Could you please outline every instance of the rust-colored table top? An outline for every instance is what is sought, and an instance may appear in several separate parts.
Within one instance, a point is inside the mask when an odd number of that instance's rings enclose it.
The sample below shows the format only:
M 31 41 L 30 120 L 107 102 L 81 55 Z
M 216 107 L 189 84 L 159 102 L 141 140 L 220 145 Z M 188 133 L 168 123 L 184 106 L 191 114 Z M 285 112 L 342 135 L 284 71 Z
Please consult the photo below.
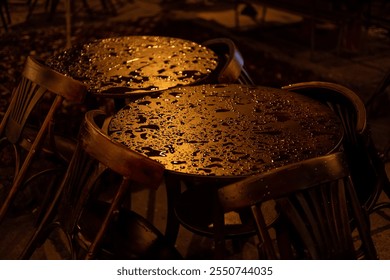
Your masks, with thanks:
M 49 59 L 46 63 L 54 69 L 75 79 L 85 82 L 88 86 L 90 93 L 113 97 L 125 94 L 143 94 L 163 90 L 177 86 L 193 84 L 202 82 L 218 65 L 218 56 L 211 50 L 194 42 L 176 38 L 155 36 L 128 36 L 97 40 L 88 44 L 74 47 Z
M 168 171 L 197 176 L 246 176 L 275 167 L 325 154 L 333 150 L 342 139 L 342 129 L 337 117 L 327 106 L 305 96 L 279 89 L 238 85 L 200 85 L 175 88 L 158 94 L 144 97 L 126 106 L 114 115 L 109 125 L 109 133 L 111 138 L 162 163 Z

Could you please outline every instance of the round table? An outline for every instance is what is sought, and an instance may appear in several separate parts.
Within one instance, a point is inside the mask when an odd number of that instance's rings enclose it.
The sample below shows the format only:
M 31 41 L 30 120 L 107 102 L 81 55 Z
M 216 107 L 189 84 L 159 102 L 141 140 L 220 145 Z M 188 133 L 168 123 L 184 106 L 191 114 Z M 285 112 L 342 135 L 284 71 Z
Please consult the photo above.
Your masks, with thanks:
M 337 117 L 326 105 L 302 95 L 279 89 L 239 85 L 204 85 L 180 87 L 142 98 L 126 106 L 114 115 L 109 125 L 109 133 L 111 138 L 137 151 L 162 163 L 168 171 L 186 176 L 215 177 L 247 176 L 286 164 L 329 153 L 338 146 L 342 138 L 342 129 Z
M 163 90 L 177 86 L 201 83 L 215 70 L 218 64 L 218 56 L 211 50 L 197 43 L 177 38 L 154 36 L 126 36 L 96 40 L 87 44 L 76 46 L 48 59 L 47 64 L 59 72 L 70 76 L 87 84 L 90 92 L 99 96 L 122 97 L 131 94 L 143 94 Z
M 166 168 L 167 214 L 167 222 L 165 236 L 174 244 L 181 224 L 191 231 L 203 235 L 213 237 L 227 222 L 218 202 L 217 189 L 241 178 L 280 166 L 329 153 L 339 147 L 343 135 L 341 125 L 336 115 L 325 105 L 300 94 L 279 89 L 231 84 L 233 85 L 204 85 L 180 87 L 157 94 L 146 96 L 127 105 L 114 115 L 109 125 L 109 134 L 111 138 L 163 164 Z M 255 232 L 252 224 L 236 224 L 235 222 L 223 231 L 227 237 L 250 236 Z M 222 243 L 216 241 L 215 246 L 216 258 L 222 257 L 224 251 Z M 187 186 L 186 191 L 181 192 L 181 181 Z

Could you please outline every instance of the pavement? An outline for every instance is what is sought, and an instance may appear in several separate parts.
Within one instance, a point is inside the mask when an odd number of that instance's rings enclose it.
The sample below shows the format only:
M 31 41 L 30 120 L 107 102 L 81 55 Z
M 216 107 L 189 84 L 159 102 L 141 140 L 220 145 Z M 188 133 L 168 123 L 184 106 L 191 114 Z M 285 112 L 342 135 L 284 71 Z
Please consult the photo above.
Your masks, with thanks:
M 279 87 L 290 83 L 314 80 L 321 80 L 339 83 L 356 91 L 364 102 L 369 103 L 368 120 L 372 133 L 373 140 L 378 152 L 384 156 L 390 141 L 389 89 L 385 90 L 372 99 L 381 83 L 390 70 L 390 37 L 388 31 L 380 26 L 371 26 L 365 30 L 362 42 L 357 49 L 337 52 L 335 42 L 336 26 L 326 22 L 318 24 L 316 31 L 316 48 L 311 49 L 305 28 L 301 17 L 273 9 L 268 9 L 263 20 L 262 6 L 256 5 L 257 14 L 251 17 L 240 14 L 239 26 L 236 25 L 232 1 L 168 1 L 150 0 L 116 1 L 117 15 L 107 15 L 100 5 L 99 0 L 89 0 L 90 5 L 96 12 L 94 18 L 86 17 L 84 8 L 78 5 L 73 17 L 73 29 L 70 35 L 70 45 L 80 42 L 80 30 L 87 21 L 101 24 L 117 26 L 117 31 L 139 33 L 153 26 L 160 25 L 160 35 L 171 35 L 199 42 L 214 37 L 228 37 L 234 40 L 243 55 L 247 68 L 253 79 L 259 85 Z M 390 211 L 387 209 L 371 216 L 372 234 L 380 259 L 390 260 Z M 181 228 L 177 245 L 178 250 L 186 257 L 192 259 L 210 257 L 212 242 L 206 238 L 199 237 Z M 135 210 L 149 219 L 163 232 L 165 219 L 165 192 L 163 187 L 156 192 L 156 203 L 153 212 L 138 203 L 134 203 Z M 66 38 L 65 7 L 59 5 L 53 25 L 63 30 L 64 37 L 57 46 L 60 50 L 66 47 Z M 26 13 L 20 6 L 11 5 L 11 14 L 13 21 L 10 27 L 11 33 L 23 26 Z M 231 258 L 254 259 L 254 243 L 248 242 L 247 246 L 240 255 L 233 255 Z M 39 3 L 29 23 L 43 22 L 45 13 L 43 3 Z M 17 249 L 6 239 L 9 244 L 0 251 L 0 258 L 15 258 Z M 135 202 L 150 199 L 150 192 L 138 192 L 134 197 Z M 56 258 L 51 244 L 43 255 L 49 258 Z M 142 23 L 136 27 L 125 24 L 130 22 Z M 177 29 L 167 24 L 167 21 L 176 23 Z M 383 194 L 379 201 L 390 201 Z M 386 167 L 390 177 L 390 166 L 388 162 Z M 11 221 L 11 227 L 19 222 Z M 240 6 L 240 12 L 245 6 Z M 16 234 L 12 237 L 16 240 Z

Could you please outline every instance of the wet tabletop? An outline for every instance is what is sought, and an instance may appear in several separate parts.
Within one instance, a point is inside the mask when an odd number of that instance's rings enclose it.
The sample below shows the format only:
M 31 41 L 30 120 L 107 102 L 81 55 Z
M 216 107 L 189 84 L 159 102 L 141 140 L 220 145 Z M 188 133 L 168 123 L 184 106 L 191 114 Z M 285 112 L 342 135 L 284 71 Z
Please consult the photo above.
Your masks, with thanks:
M 51 67 L 60 72 L 70 76 L 87 84 L 90 92 L 96 94 L 112 96 L 126 94 L 136 94 L 167 89 L 180 85 L 187 85 L 202 82 L 215 69 L 218 63 L 217 55 L 211 50 L 194 42 L 176 38 L 155 36 L 127 36 L 97 40 L 91 43 L 74 47 L 50 58 L 46 63 Z
M 201 85 L 175 88 L 152 96 L 147 96 L 127 105 L 114 116 L 109 125 L 109 133 L 112 138 L 135 150 L 160 162 L 170 171 L 186 174 L 206 176 L 244 176 L 268 170 L 272 168 L 312 157 L 326 154 L 336 147 L 342 136 L 341 127 L 336 116 L 327 106 L 305 96 L 279 89 L 237 85 Z

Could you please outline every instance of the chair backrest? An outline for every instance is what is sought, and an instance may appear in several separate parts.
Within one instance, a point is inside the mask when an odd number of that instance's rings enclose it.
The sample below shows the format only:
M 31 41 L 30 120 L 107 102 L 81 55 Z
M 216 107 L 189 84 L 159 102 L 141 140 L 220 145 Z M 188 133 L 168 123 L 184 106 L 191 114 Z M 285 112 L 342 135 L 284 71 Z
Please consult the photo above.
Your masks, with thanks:
M 244 60 L 240 52 L 237 47 L 231 39 L 225 38 L 218 38 L 214 39 L 208 40 L 201 44 L 213 50 L 219 57 L 220 62 L 215 72 L 219 74 L 217 78 L 218 83 L 237 83 L 250 85 L 254 85 L 254 83 L 249 75 L 246 70 L 244 64 Z
M 56 98 L 47 111 L 45 122 L 51 117 L 61 104 L 64 99 L 74 103 L 80 103 L 84 100 L 87 90 L 86 86 L 82 83 L 71 78 L 63 75 L 57 72 L 45 65 L 39 59 L 29 56 L 26 61 L 20 82 L 14 90 L 12 95 L 12 99 L 8 108 L 0 125 L 0 136 L 5 136 L 10 142 L 15 143 L 19 140 L 26 123 L 36 105 L 43 100 L 44 95 L 54 94 Z M 45 114 L 41 110 L 40 114 Z
M 382 189 L 390 189 L 390 185 L 386 173 L 384 165 L 380 158 L 373 144 L 367 124 L 366 110 L 364 104 L 357 94 L 351 90 L 341 85 L 329 82 L 312 81 L 293 84 L 281 88 L 291 91 L 306 95 L 316 99 L 328 105 L 339 117 L 342 123 L 344 130 L 343 148 L 345 149 L 350 167 L 352 176 L 360 200 L 369 210 L 375 204 Z
M 93 158 L 113 171 L 130 180 L 148 187 L 157 188 L 161 182 L 164 170 L 164 166 L 157 162 L 137 152 L 131 150 L 123 145 L 112 141 L 106 133 L 101 130 L 95 121 L 98 117 L 104 114 L 100 111 L 93 110 L 86 113 L 85 120 L 81 128 L 80 135 L 80 143 L 83 149 Z
M 260 242 L 259 253 L 265 258 L 275 258 L 288 256 L 292 258 L 325 259 L 356 259 L 361 256 L 368 259 L 377 259 L 376 251 L 370 233 L 367 218 L 360 205 L 353 187 L 344 153 L 339 152 L 281 167 L 262 174 L 252 176 L 227 186 L 220 188 L 218 192 L 221 204 L 225 211 L 229 211 L 247 208 L 251 208 L 257 229 Z M 273 243 L 268 225 L 265 224 L 264 214 L 261 208 L 261 204 L 270 200 L 275 200 L 279 214 L 278 223 L 287 231 L 288 239 L 278 243 L 279 248 Z M 354 236 L 352 232 L 354 226 L 356 226 L 361 243 L 358 249 L 354 243 Z
M 363 134 L 366 128 L 366 112 L 365 105 L 357 94 L 350 89 L 344 86 L 335 83 L 318 81 L 297 83 L 282 87 L 283 89 L 304 94 L 328 104 L 329 107 L 337 113 L 344 127 L 345 135 L 349 141 L 355 141 L 356 137 L 356 134 Z

